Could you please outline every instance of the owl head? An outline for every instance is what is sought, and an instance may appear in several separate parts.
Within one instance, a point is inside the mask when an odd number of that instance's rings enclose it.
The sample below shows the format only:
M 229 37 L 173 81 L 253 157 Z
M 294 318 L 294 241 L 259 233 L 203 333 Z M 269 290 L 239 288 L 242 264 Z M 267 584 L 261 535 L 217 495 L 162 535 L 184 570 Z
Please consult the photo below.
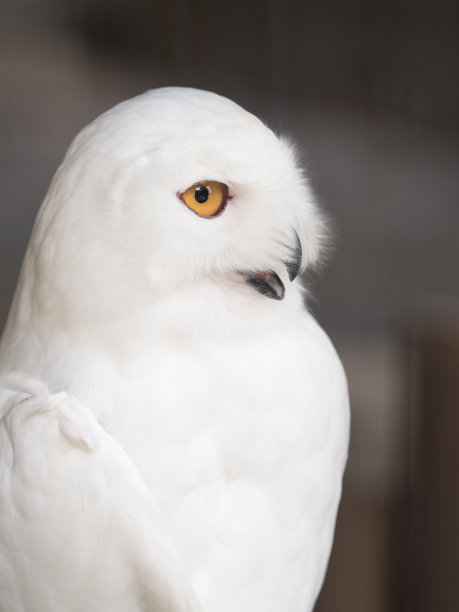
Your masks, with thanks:
M 162 300 L 183 296 L 203 295 L 214 290 L 229 299 L 237 296 L 242 300 L 260 303 L 283 299 L 298 282 L 294 280 L 300 271 L 317 259 L 324 227 L 305 178 L 297 165 L 292 147 L 255 117 L 230 100 L 213 93 L 187 88 L 164 88 L 151 91 L 116 106 L 92 122 L 75 138 L 54 178 L 37 219 L 24 265 L 15 305 L 19 319 L 49 312 L 54 324 L 70 325 L 92 321 L 92 326 L 127 312 L 147 311 Z

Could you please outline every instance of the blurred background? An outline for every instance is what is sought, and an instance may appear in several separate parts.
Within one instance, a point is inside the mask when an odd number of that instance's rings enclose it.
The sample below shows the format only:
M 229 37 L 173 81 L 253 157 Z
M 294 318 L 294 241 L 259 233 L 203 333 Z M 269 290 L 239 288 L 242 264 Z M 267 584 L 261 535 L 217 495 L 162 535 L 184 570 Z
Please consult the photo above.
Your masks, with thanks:
M 456 0 L 244 0 L 0 0 L 0 330 L 4 324 L 33 220 L 52 176 L 73 136 L 88 122 L 115 103 L 155 86 L 186 85 L 214 90 L 235 100 L 297 143 L 317 197 L 334 222 L 334 251 L 320 273 L 308 278 L 313 296 L 310 306 L 337 346 L 348 374 L 352 405 L 352 440 L 334 546 L 326 582 L 316 608 L 317 612 L 456 612 L 459 608 L 459 4 Z

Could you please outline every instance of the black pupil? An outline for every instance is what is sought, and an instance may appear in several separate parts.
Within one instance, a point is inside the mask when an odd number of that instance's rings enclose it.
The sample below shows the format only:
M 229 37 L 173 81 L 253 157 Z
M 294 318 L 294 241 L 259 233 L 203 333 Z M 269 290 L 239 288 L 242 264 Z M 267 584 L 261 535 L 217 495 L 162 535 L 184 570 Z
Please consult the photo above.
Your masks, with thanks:
M 208 200 L 209 196 L 209 190 L 207 187 L 203 186 L 198 186 L 195 190 L 194 196 L 196 201 L 201 204 L 206 202 Z

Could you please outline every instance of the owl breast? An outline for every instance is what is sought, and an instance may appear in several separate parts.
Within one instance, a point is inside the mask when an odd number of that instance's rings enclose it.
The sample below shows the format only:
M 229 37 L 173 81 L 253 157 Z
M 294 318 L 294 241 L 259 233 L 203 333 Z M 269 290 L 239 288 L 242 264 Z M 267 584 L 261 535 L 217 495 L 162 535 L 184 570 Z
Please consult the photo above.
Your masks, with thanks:
M 337 357 L 326 336 L 309 316 L 305 316 L 298 331 L 272 334 L 268 340 L 227 345 L 171 348 L 159 347 L 141 377 L 119 381 L 114 408 L 105 426 L 129 454 L 159 501 L 168 534 L 184 561 L 205 609 L 222 611 L 298 611 L 314 601 L 322 580 L 330 549 L 347 443 L 347 408 L 344 377 Z

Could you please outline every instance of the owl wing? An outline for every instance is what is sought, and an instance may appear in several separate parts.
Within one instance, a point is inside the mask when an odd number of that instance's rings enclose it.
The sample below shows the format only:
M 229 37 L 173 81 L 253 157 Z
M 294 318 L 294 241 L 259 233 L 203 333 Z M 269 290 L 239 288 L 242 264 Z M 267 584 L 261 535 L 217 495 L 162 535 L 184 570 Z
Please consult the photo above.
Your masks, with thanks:
M 164 532 L 158 507 L 152 493 L 123 449 L 100 425 L 90 410 L 66 393 L 49 394 L 45 386 L 20 376 L 10 376 L 0 388 L 0 612 L 57 612 L 197 612 L 201 610 L 180 561 Z

